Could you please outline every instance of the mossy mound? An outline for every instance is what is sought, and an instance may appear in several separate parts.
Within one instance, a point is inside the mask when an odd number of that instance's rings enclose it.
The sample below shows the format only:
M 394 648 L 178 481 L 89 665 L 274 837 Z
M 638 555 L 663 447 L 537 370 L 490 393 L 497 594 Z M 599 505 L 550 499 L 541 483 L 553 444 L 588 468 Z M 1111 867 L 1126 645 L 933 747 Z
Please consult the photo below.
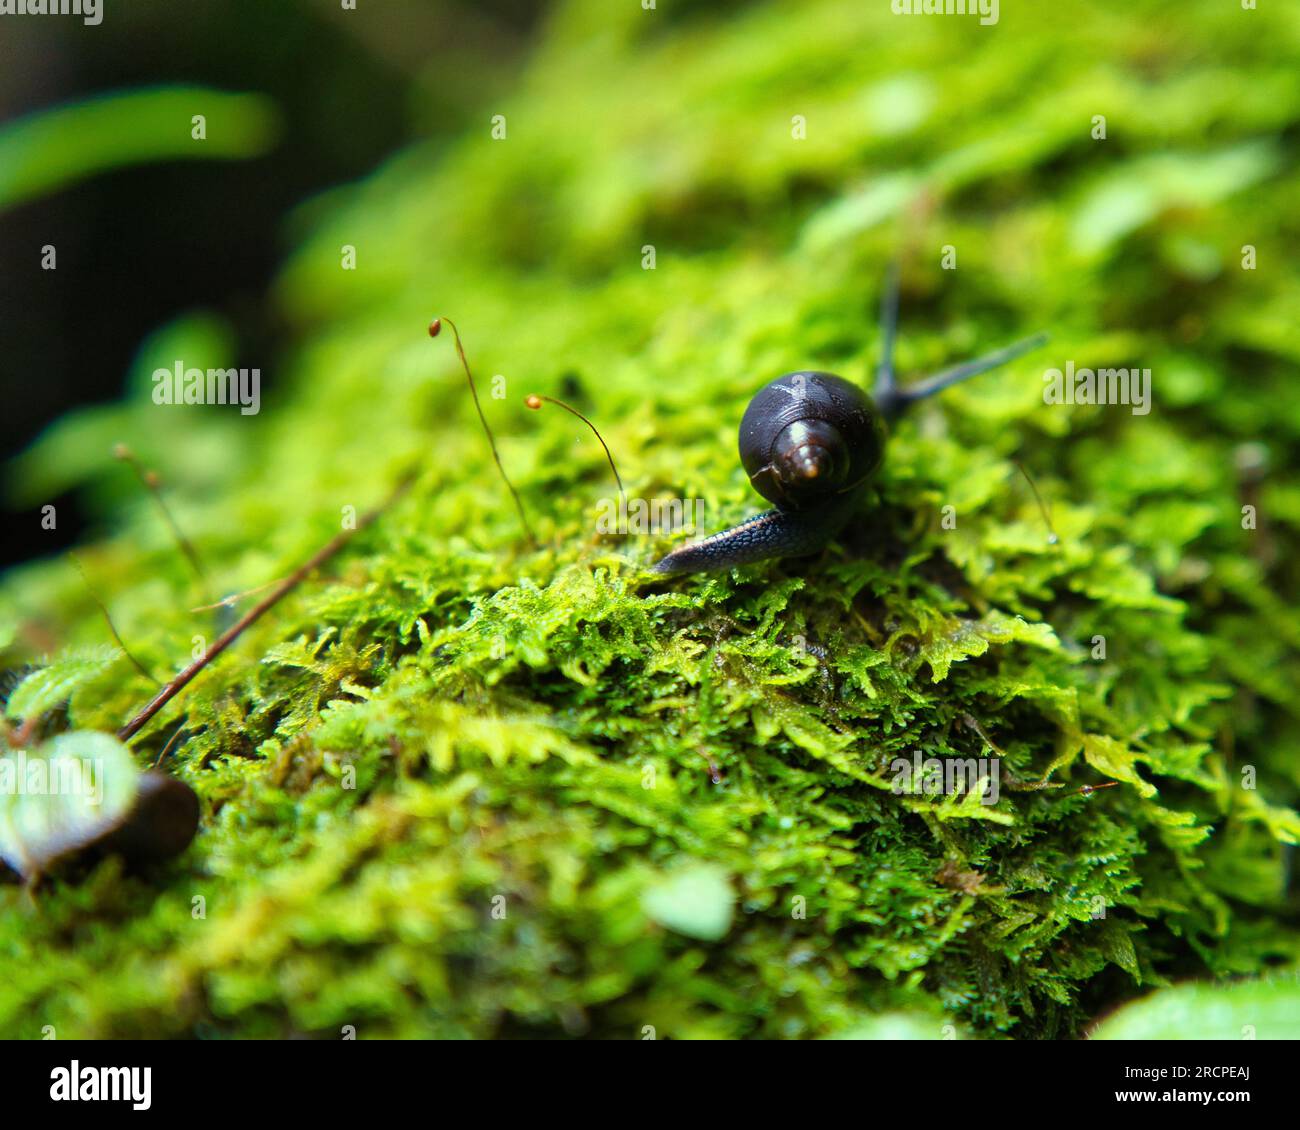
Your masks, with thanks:
M 171 764 L 204 798 L 203 832 L 178 862 L 141 876 L 110 860 L 56 874 L 29 901 L 16 884 L 0 891 L 1 1033 L 64 1036 L 360 1034 L 805 1037 L 860 1032 L 873 1015 L 907 1013 L 901 1027 L 1036 1038 L 1075 1035 L 1107 1008 L 1174 979 L 1253 976 L 1297 964 L 1296 901 L 1285 885 L 1300 782 L 1300 492 L 1296 487 L 1300 281 L 1284 264 L 1297 240 L 1300 15 L 1170 3 L 1005 6 L 1000 23 L 891 15 L 887 4 L 658 5 L 582 0 L 561 7 L 515 93 L 449 149 L 415 151 L 303 213 L 310 226 L 273 296 L 297 330 L 257 416 L 150 402 L 155 366 L 231 364 L 230 330 L 209 314 L 184 317 L 145 344 L 125 402 L 62 422 L 17 467 L 23 491 L 36 500 L 79 480 L 102 499 L 106 536 L 80 557 L 134 653 L 158 672 L 172 670 L 220 625 L 158 521 L 108 453 L 122 439 L 160 470 L 221 594 L 281 577 L 416 462 L 423 474 L 411 494 L 205 672 L 134 744 L 143 765 L 185 721 Z M 593 514 L 611 489 L 602 451 L 579 422 L 559 411 L 526 412 L 527 392 L 566 395 L 599 423 L 633 496 L 703 499 L 710 531 L 759 509 L 735 456 L 735 425 L 756 387 L 784 371 L 811 366 L 866 380 L 877 343 L 872 311 L 887 262 L 902 254 L 901 371 L 925 373 L 1041 328 L 1050 347 L 925 406 L 899 426 L 863 516 L 821 556 L 662 583 L 641 572 L 670 540 L 598 536 Z M 104 626 L 74 570 L 52 561 L 9 576 L 13 668 L 104 644 Z M 1067 362 L 1151 368 L 1152 411 L 1044 404 L 1042 371 Z M 1000 804 L 895 792 L 893 758 L 988 756 L 992 741 L 1004 758 Z M 508 467 L 543 543 L 530 551 L 491 460 L 450 343 L 423 336 L 433 312 L 458 320 Z M 119 655 L 77 681 L 67 725 L 113 731 L 152 690 Z M 1050 509 L 1056 544 L 1014 460 L 1027 467 Z

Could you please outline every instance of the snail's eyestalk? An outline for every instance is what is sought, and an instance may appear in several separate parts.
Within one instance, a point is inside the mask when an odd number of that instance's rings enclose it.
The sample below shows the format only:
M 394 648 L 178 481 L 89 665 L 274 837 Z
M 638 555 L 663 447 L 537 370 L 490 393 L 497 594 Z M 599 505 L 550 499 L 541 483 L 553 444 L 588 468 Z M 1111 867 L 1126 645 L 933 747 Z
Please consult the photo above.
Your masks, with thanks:
M 894 345 L 899 315 L 900 269 L 898 262 L 894 260 L 887 270 L 885 285 L 882 293 L 879 319 L 881 339 L 881 356 L 877 369 L 875 389 L 873 395 L 878 405 L 882 407 L 895 401 L 897 397 L 896 377 L 893 364 Z
M 439 335 L 443 321 L 451 327 L 457 352 L 468 381 L 474 404 L 491 448 L 494 459 L 501 477 L 511 495 L 530 546 L 536 546 L 536 539 L 528 522 L 520 497 L 508 477 L 501 461 L 493 433 L 481 406 L 475 383 L 456 325 L 450 318 L 436 317 L 430 323 L 428 330 L 430 338 L 435 338 Z
M 543 402 L 553 404 L 565 410 L 585 423 L 595 436 L 603 448 L 612 472 L 615 478 L 620 497 L 626 510 L 626 496 L 620 476 L 608 446 L 592 421 L 579 411 L 563 401 L 545 395 L 531 394 L 524 401 L 529 409 L 539 410 Z
M 164 521 L 168 526 L 179 549 L 201 583 L 206 584 L 207 574 L 198 553 L 179 525 L 166 502 L 161 490 L 161 479 L 156 471 L 146 469 L 132 451 L 124 444 L 118 443 L 113 450 L 114 457 L 130 466 L 144 488 L 151 496 Z
M 1008 346 L 942 371 L 907 387 L 894 386 L 877 397 L 877 403 L 882 413 L 889 419 L 895 418 L 911 404 L 934 395 L 954 385 L 997 368 L 1045 344 L 1050 339 L 1047 333 L 1038 333 Z

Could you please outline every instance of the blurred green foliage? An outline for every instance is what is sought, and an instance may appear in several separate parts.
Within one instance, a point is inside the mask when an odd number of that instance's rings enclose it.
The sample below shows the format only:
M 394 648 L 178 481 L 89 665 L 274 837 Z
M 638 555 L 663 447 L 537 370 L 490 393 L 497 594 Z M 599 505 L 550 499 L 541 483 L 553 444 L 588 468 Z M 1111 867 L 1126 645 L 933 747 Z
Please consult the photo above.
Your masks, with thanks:
M 1099 1025 L 1093 1038 L 1128 1040 L 1183 1040 L 1300 1039 L 1300 992 L 1293 977 L 1281 982 L 1271 977 L 1263 981 L 1242 982 L 1229 986 L 1185 985 L 1168 989 L 1122 1008 Z
M 274 142 L 278 120 L 270 101 L 254 94 L 234 94 L 195 86 L 170 86 L 157 89 L 117 93 L 35 114 L 0 128 L 0 208 L 10 207 L 101 172 L 131 164 L 179 159 L 247 158 L 261 154 Z M 201 136 L 196 135 L 195 115 L 203 118 Z
M 70 869 L 29 901 L 0 887 L 0 1031 L 76 1035 L 382 1035 L 815 1036 L 1073 1036 L 1126 999 L 1189 977 L 1251 981 L 1178 1016 L 1183 1031 L 1220 1032 L 1219 1007 L 1265 1034 L 1291 991 L 1258 979 L 1297 969 L 1296 898 L 1287 881 L 1300 791 L 1300 622 L 1296 274 L 1285 264 L 1296 239 L 1299 14 L 1166 2 L 1006 6 L 996 28 L 849 3 L 679 9 L 575 0 L 560 7 L 518 85 L 449 151 L 413 149 L 345 191 L 287 265 L 274 298 L 299 331 L 279 394 L 251 421 L 213 409 L 153 407 L 137 382 L 125 404 L 58 425 L 20 464 L 28 482 L 100 482 L 107 533 L 82 559 L 135 653 L 152 669 L 174 668 L 218 623 L 145 501 L 104 486 L 126 473 L 69 438 L 124 439 L 167 475 L 175 508 L 227 593 L 281 576 L 416 459 L 422 483 L 334 566 L 256 626 L 136 742 L 144 764 L 183 720 L 190 728 L 172 763 L 205 799 L 204 831 L 182 860 L 154 875 L 128 876 L 114 860 Z M 902 371 L 918 374 L 1043 327 L 1051 347 L 926 406 L 900 426 L 863 516 L 821 557 L 651 585 L 639 571 L 667 541 L 592 534 L 609 471 L 591 435 L 565 413 L 525 413 L 525 393 L 569 395 L 600 424 L 633 496 L 705 498 L 712 529 L 758 509 L 735 456 L 735 423 L 759 384 L 807 365 L 866 380 L 875 344 L 871 310 L 886 264 L 903 249 Z M 103 643 L 104 627 L 74 571 L 51 561 L 7 578 L 11 667 Z M 980 729 L 1003 751 L 1004 794 L 997 808 L 892 791 L 893 757 L 987 755 Z M 422 332 L 435 311 L 456 317 L 480 379 L 504 375 L 509 399 L 483 402 L 544 545 L 526 549 L 448 344 Z M 1044 405 L 1041 368 L 1065 363 L 1151 367 L 1153 411 Z M 68 725 L 113 731 L 151 690 L 122 660 L 72 690 Z M 1056 545 L 1012 459 L 1028 466 L 1051 509 Z

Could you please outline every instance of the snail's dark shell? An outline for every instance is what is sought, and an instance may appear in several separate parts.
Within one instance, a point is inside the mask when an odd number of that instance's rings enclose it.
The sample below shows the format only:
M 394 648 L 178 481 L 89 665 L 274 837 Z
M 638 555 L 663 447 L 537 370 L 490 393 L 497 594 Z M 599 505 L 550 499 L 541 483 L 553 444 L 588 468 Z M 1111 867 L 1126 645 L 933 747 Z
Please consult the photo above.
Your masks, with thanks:
M 739 449 L 742 462 L 756 490 L 780 508 L 794 510 L 819 505 L 859 485 L 877 470 L 883 458 L 885 435 L 883 420 L 872 399 L 855 384 L 827 372 L 801 371 L 779 377 L 762 388 L 750 402 L 740 424 Z

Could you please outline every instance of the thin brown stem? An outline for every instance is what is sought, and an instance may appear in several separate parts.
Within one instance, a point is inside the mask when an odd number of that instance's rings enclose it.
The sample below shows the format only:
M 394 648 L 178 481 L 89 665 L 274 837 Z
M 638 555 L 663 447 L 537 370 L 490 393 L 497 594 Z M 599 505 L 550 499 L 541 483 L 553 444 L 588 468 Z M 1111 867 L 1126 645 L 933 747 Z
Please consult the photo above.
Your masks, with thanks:
M 192 614 L 224 608 L 233 608 L 237 602 L 273 586 L 282 579 L 276 579 L 255 587 L 238 592 L 230 594 L 216 602 L 191 608 Z
M 162 749 L 154 763 L 153 768 L 158 769 L 166 758 L 182 734 L 187 728 L 189 724 L 186 720 L 179 725 Z
M 204 654 L 179 673 L 147 704 L 118 731 L 118 738 L 126 742 L 137 733 L 174 697 L 182 690 L 209 664 L 231 645 L 242 633 L 300 583 L 313 571 L 340 551 L 355 534 L 369 526 L 404 494 L 414 480 L 412 473 L 403 478 L 384 503 L 359 517 L 355 527 L 339 533 L 278 584 L 276 588 L 219 637 Z
M 161 491 L 161 480 L 156 472 L 145 468 L 131 450 L 125 444 L 118 444 L 114 450 L 114 457 L 130 465 L 143 486 L 150 495 L 172 534 L 179 548 L 200 581 L 207 583 L 207 575 L 198 553 L 179 525 L 166 502 Z
M 1086 784 L 1078 789 L 1071 793 L 1064 794 L 1064 796 L 1083 795 L 1090 795 L 1097 791 L 1118 786 L 1122 782 L 1116 781 L 1110 781 L 1097 784 Z
M 981 724 L 972 714 L 967 713 L 962 715 L 962 719 L 966 726 L 974 730 L 983 741 L 1000 757 L 1005 758 L 1006 754 L 988 735 Z
M 1055 529 L 1048 509 L 1033 479 L 1029 474 L 1026 468 L 1018 460 L 1011 460 L 1027 481 L 1034 496 L 1049 532 L 1048 544 L 1055 545 L 1060 541 Z
M 1046 780 L 1032 781 L 1017 776 L 1006 765 L 1007 753 L 994 742 L 977 719 L 972 714 L 966 713 L 961 716 L 964 724 L 976 732 L 998 757 L 1002 766 L 1001 772 L 1007 781 L 1008 787 L 1018 791 L 1039 791 L 1047 789 L 1057 789 L 1065 787 L 1061 784 L 1053 783 Z
M 75 554 L 69 552 L 69 557 L 79 573 L 89 595 L 99 609 L 113 637 L 127 658 L 139 672 L 156 685 L 161 685 L 161 681 L 138 660 L 126 645 L 115 625 L 109 610 L 94 590 L 80 561 Z
M 710 775 L 710 779 L 713 784 L 721 784 L 723 779 L 720 771 L 710 752 L 699 746 L 698 751 L 707 763 Z
M 507 475 L 500 457 L 493 433 L 481 405 L 476 386 L 456 325 L 450 318 L 436 317 L 431 322 L 428 330 L 430 337 L 438 337 L 443 321 L 452 329 L 456 349 L 466 375 L 476 409 L 488 440 L 500 475 L 511 495 L 530 546 L 535 546 L 537 542 L 526 516 L 522 502 L 516 490 Z
M 614 475 L 623 505 L 626 510 L 626 496 L 620 476 L 609 448 L 594 423 L 579 411 L 561 400 L 548 396 L 537 394 L 531 394 L 525 399 L 526 406 L 533 410 L 538 410 L 543 402 L 558 406 L 585 423 L 600 443 L 606 455 L 610 468 Z

